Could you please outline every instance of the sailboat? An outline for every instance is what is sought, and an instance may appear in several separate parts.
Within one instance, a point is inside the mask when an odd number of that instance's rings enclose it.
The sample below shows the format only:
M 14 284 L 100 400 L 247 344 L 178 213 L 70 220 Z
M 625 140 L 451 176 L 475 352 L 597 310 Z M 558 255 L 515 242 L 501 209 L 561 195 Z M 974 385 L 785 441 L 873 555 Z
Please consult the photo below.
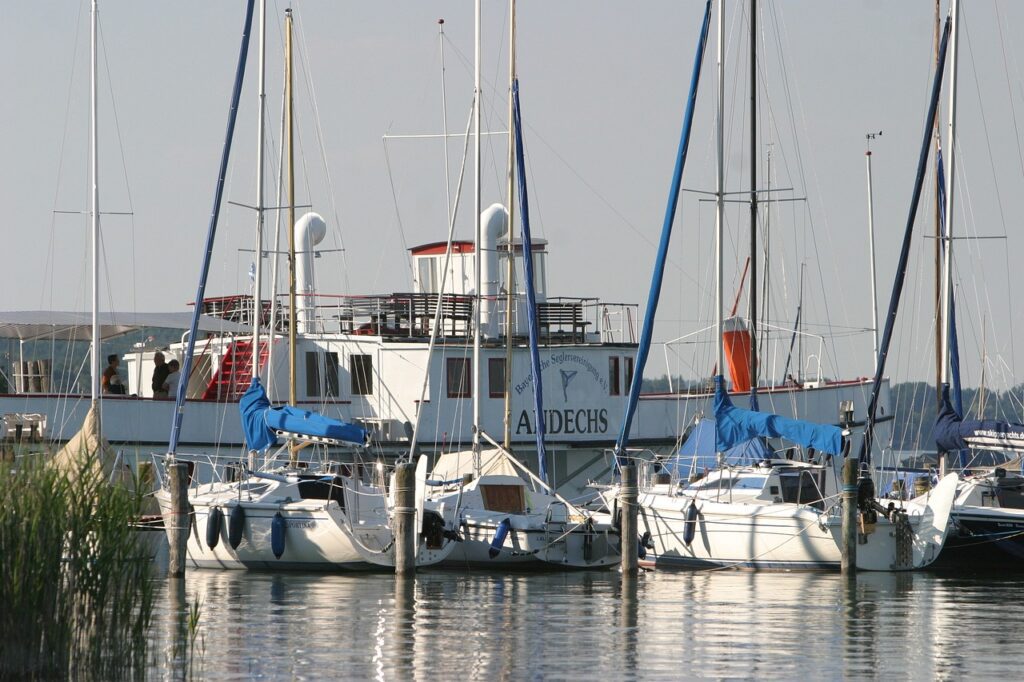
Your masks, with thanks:
M 511 451 L 510 397 L 510 370 L 505 371 L 506 416 L 505 443 L 501 446 L 480 428 L 479 409 L 474 403 L 475 439 L 473 450 L 441 454 L 432 471 L 426 506 L 456 527 L 461 537 L 446 564 L 498 568 L 510 566 L 596 568 L 612 565 L 618 561 L 618 539 L 607 517 L 600 518 L 557 493 L 548 482 L 543 395 L 543 373 L 540 361 L 532 238 L 530 233 L 518 85 L 515 73 L 515 0 L 510 3 L 510 75 L 509 204 L 513 206 L 513 187 L 517 185 L 523 236 L 520 245 L 514 240 L 510 212 L 499 205 L 491 206 L 482 216 L 477 212 L 478 235 L 480 223 L 503 222 L 508 255 L 508 297 L 512 299 L 516 246 L 522 247 L 528 332 L 539 476 L 516 458 Z M 479 154 L 479 63 L 478 59 L 475 105 L 477 150 Z M 477 304 L 474 366 L 479 367 L 480 308 Z M 513 334 L 506 334 L 508 364 L 512 359 Z M 511 330 L 513 304 L 506 306 L 506 327 Z M 479 205 L 479 173 L 475 185 L 475 194 Z M 475 273 L 481 273 L 481 259 L 476 258 Z M 477 15 L 477 42 L 480 36 L 479 4 Z M 415 435 L 409 455 L 416 450 Z M 437 331 L 435 321 L 430 347 Z M 480 437 L 490 446 L 485 449 Z
M 936 182 L 938 189 L 938 221 L 941 229 L 942 263 L 941 292 L 942 318 L 939 377 L 939 407 L 932 433 L 940 458 L 955 455 L 955 467 L 961 475 L 952 515 L 956 531 L 952 533 L 943 558 L 955 560 L 976 559 L 983 554 L 992 559 L 1018 561 L 1024 557 L 1024 477 L 1017 466 L 1024 454 L 1024 425 L 993 419 L 965 419 L 960 390 L 959 353 L 957 341 L 955 296 L 953 286 L 953 237 L 955 182 L 958 60 L 959 0 L 953 0 L 950 12 L 952 23 L 948 135 L 944 149 L 936 149 Z M 996 452 L 1006 457 L 1006 464 L 988 467 L 972 467 L 972 451 Z
M 739 567 L 761 569 L 837 569 L 841 563 L 838 464 L 851 455 L 851 431 L 827 424 L 817 424 L 733 406 L 722 373 L 725 363 L 722 294 L 722 238 L 724 195 L 724 8 L 718 7 L 717 225 L 716 230 L 718 373 L 715 379 L 714 428 L 719 467 L 697 480 L 679 479 L 678 472 L 660 462 L 646 465 L 639 492 L 639 526 L 647 552 L 641 563 L 654 567 Z M 935 560 L 945 540 L 957 478 L 949 475 L 923 497 L 898 505 L 877 503 L 870 477 L 863 477 L 858 486 L 861 526 L 858 536 L 857 568 L 872 570 L 909 570 L 926 566 Z M 638 375 L 642 373 L 651 337 L 663 270 L 685 164 L 699 78 L 711 16 L 711 4 L 708 0 L 698 46 L 671 191 L 636 364 Z M 625 464 L 636 390 L 624 417 L 615 451 L 616 461 Z M 738 446 L 754 449 L 756 463 L 727 465 L 723 455 Z M 610 508 L 618 504 L 619 486 L 612 486 L 601 493 Z M 756 407 L 756 381 L 751 381 L 751 404 Z M 784 455 L 776 455 L 769 443 L 780 444 Z
M 250 459 L 218 470 L 219 480 L 189 487 L 189 502 L 193 510 L 187 547 L 187 561 L 195 567 L 324 570 L 369 569 L 395 566 L 395 543 L 390 520 L 395 508 L 379 479 L 369 486 L 347 466 L 336 464 L 316 472 L 298 461 L 297 450 L 306 446 L 363 447 L 368 443 L 367 430 L 295 406 L 293 388 L 291 405 L 272 408 L 259 376 L 255 358 L 251 381 L 238 406 Z M 228 126 L 197 297 L 202 301 L 245 67 L 255 0 L 249 0 Z M 417 565 L 437 563 L 451 551 L 453 539 L 445 536 L 441 517 L 422 510 L 422 500 L 417 505 L 417 527 L 429 531 L 419 536 L 415 550 Z M 176 462 L 187 381 L 182 381 L 177 391 L 175 416 L 165 462 Z M 291 53 L 292 13 L 286 10 L 286 101 L 289 136 L 291 128 Z M 195 352 L 195 329 L 201 309 L 197 305 L 182 374 L 188 376 Z M 260 3 L 260 64 L 262 72 L 266 15 L 265 2 Z M 162 484 L 157 496 L 165 515 L 172 513 L 170 493 Z M 260 314 L 254 317 L 253 349 L 260 349 Z M 426 463 L 422 458 L 416 472 L 420 482 L 425 477 Z M 298 321 L 293 304 L 290 319 L 291 336 Z M 289 190 L 289 215 L 294 209 L 294 192 Z M 260 118 L 259 155 L 262 159 L 262 114 Z M 261 108 L 264 96 L 262 73 L 259 92 Z M 261 301 L 258 277 L 255 301 Z M 284 438 L 284 444 L 273 450 L 279 438 Z M 181 458 L 194 466 L 195 458 Z M 294 300 L 294 276 L 290 288 Z

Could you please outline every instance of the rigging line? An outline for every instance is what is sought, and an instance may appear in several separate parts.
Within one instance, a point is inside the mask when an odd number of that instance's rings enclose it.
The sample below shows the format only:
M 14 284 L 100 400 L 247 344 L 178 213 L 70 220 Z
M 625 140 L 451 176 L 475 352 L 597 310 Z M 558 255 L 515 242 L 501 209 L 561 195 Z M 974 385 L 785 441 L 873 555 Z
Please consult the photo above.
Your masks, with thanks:
M 595 186 L 585 179 L 567 159 L 559 153 L 551 143 L 531 125 L 527 123 L 523 127 L 531 133 L 531 139 L 536 139 L 602 204 L 609 210 L 629 229 L 649 246 L 656 247 L 656 242 L 639 228 L 621 211 L 610 202 Z M 668 261 L 679 273 L 693 284 L 699 286 L 699 282 L 695 279 L 677 262 L 670 258 Z M 471 64 L 446 34 L 444 43 L 451 46 L 459 61 L 466 65 Z
M 984 134 L 989 156 L 990 165 L 997 204 L 1004 236 L 1007 236 L 1006 220 L 992 149 L 985 110 L 981 104 L 983 100 L 980 88 L 980 82 L 977 75 L 977 67 L 966 19 L 963 14 L 961 18 L 963 25 L 973 73 L 974 71 L 976 89 Z M 1010 102 L 1015 132 L 1015 137 L 1018 141 L 1018 155 L 1020 155 L 1019 133 L 1017 129 L 1016 115 L 1011 95 Z M 1006 64 L 1005 47 L 1002 41 L 1002 29 L 1000 24 L 999 30 L 1000 42 L 1004 63 L 1004 70 L 1006 70 Z M 989 305 L 988 309 L 992 311 L 991 300 L 988 287 L 985 286 L 985 298 Z M 1007 260 L 1007 272 L 1009 274 L 1008 249 L 1004 249 L 1004 256 Z M 982 280 L 985 281 L 985 270 L 981 267 Z M 1011 349 L 1013 348 L 1012 341 L 1012 330 L 1013 326 L 1011 323 Z M 1013 319 L 1012 313 L 1007 317 L 1008 321 Z M 1008 72 L 1007 74 L 1007 83 L 1009 88 Z M 974 223 L 975 233 L 978 227 Z M 998 6 L 997 8 L 997 25 L 998 23 Z M 980 259 L 980 246 L 979 251 L 979 261 Z M 1021 162 L 1024 164 L 1024 157 Z
M 408 253 L 408 244 L 403 224 L 399 207 L 399 198 L 394 180 L 394 176 L 391 164 L 387 140 L 386 138 L 382 138 L 386 169 L 388 177 L 398 231 L 404 252 Z M 378 274 L 382 271 L 385 254 L 384 249 L 382 249 L 377 269 Z M 415 275 L 412 271 L 413 266 L 411 260 L 407 265 L 408 274 L 411 279 L 415 279 Z M 376 281 L 374 285 L 376 288 Z
M 308 92 L 310 96 L 313 113 L 315 134 L 320 150 L 320 158 L 326 180 L 329 200 L 335 224 L 334 235 L 338 242 L 338 246 L 342 251 L 342 275 L 344 290 L 350 291 L 349 274 L 340 214 L 335 194 L 333 179 L 327 159 L 324 138 L 323 129 L 311 64 L 306 58 L 304 47 L 307 43 L 304 31 L 304 22 L 300 19 L 298 23 L 298 31 L 300 39 L 298 43 L 299 60 Z
M 1007 88 L 1007 97 L 1010 107 L 1011 115 L 1013 123 L 1018 156 L 1020 163 L 1022 175 L 1024 172 L 1024 153 L 1021 148 L 1021 137 L 1017 119 L 1016 108 L 1014 104 L 1014 98 L 1010 78 L 1010 71 L 1003 30 L 1003 26 L 1004 20 L 1000 13 L 999 7 L 1001 3 L 997 0 L 994 4 L 1000 47 L 1004 70 L 1005 80 Z
M 791 89 L 790 79 L 784 76 L 782 80 L 785 94 L 791 111 L 798 111 L 804 130 L 810 130 L 798 85 Z M 819 247 L 810 204 L 808 200 L 805 215 L 810 222 L 810 234 L 821 291 L 826 291 Z M 791 115 L 790 119 L 796 156 L 796 160 L 801 186 L 807 188 L 807 182 L 800 139 L 795 130 L 796 118 Z M 782 41 L 788 42 L 788 35 L 785 30 L 785 20 L 781 19 L 780 42 L 780 58 L 783 74 L 791 73 L 787 63 L 785 50 L 781 50 Z M 824 196 L 821 183 L 816 166 L 812 165 L 811 170 L 817 197 Z M 825 231 L 828 243 L 834 247 L 831 236 L 831 230 L 827 212 L 821 211 L 825 224 Z M 840 304 L 847 320 L 850 319 L 846 297 L 840 297 Z M 831 325 L 831 304 L 823 305 L 826 322 Z M 832 248 L 832 258 L 834 271 L 841 272 L 836 257 L 836 249 Z M 831 343 L 834 362 L 840 357 L 834 341 Z M 793 106 L 794 98 L 792 92 L 795 88 L 797 106 Z M 779 5 L 778 10 L 780 19 L 783 11 Z M 779 27 L 779 21 L 775 20 L 776 26 Z
M 57 180 L 55 186 L 51 212 L 49 241 L 46 259 L 44 264 L 43 281 L 49 283 L 48 287 L 44 286 L 40 292 L 39 299 L 41 308 L 53 309 L 54 277 L 56 272 L 55 251 L 56 208 L 59 196 L 64 166 L 64 152 L 70 126 L 70 117 L 76 57 L 80 40 L 83 8 L 86 3 L 79 3 L 79 13 L 75 24 L 76 28 L 75 37 L 71 54 L 71 75 L 68 81 L 63 131 L 58 152 Z M 49 305 L 43 303 L 43 297 L 49 293 Z
M 101 18 L 97 17 L 99 39 L 107 80 L 111 111 L 115 132 L 118 142 L 118 148 L 127 198 L 130 224 L 131 249 L 131 284 L 129 292 L 130 308 L 133 312 L 137 310 L 137 301 L 136 296 L 137 270 L 136 233 L 135 229 L 134 204 L 127 169 L 124 147 L 113 88 L 113 81 L 110 71 L 108 56 L 105 45 Z M 104 262 L 107 270 L 107 296 L 112 299 L 111 286 L 111 280 L 109 274 L 109 262 Z M 113 300 L 108 301 L 109 309 L 113 310 Z

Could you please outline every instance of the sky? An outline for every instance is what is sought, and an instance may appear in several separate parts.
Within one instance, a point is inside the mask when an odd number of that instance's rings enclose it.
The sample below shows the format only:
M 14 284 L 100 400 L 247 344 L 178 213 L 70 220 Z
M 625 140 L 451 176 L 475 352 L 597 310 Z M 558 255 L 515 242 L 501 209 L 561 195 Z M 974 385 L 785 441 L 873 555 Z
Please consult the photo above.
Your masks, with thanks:
M 761 211 L 760 233 L 768 235 L 770 341 L 762 359 L 767 373 L 781 377 L 799 304 L 804 372 L 812 377 L 820 360 L 825 376 L 863 376 L 873 372 L 864 134 L 883 131 L 871 144 L 879 304 L 884 313 L 909 206 L 934 58 L 932 0 L 766 1 L 759 12 L 759 184 L 778 200 Z M 644 304 L 665 207 L 704 3 L 693 0 L 627 2 L 519 0 L 517 51 L 534 232 L 549 241 L 548 294 Z M 296 1 L 297 203 L 310 205 L 328 221 L 330 235 L 317 265 L 321 293 L 362 294 L 410 290 L 407 248 L 446 237 L 445 146 L 436 139 L 382 141 L 385 134 L 441 133 L 443 81 L 449 133 L 465 130 L 472 93 L 473 5 L 469 0 L 361 2 Z M 103 244 L 101 307 L 120 310 L 181 311 L 195 296 L 244 15 L 243 1 L 153 3 L 101 0 L 100 162 Z M 0 97 L 0 197 L 6 210 L 0 310 L 89 308 L 88 218 L 88 193 L 88 2 L 40 0 L 2 5 Z M 957 241 L 955 253 L 965 382 L 1003 388 L 1024 381 L 1014 359 L 1024 334 L 1011 292 L 1019 288 L 1021 249 L 1015 200 L 1024 191 L 1024 46 L 1020 42 L 1024 6 L 1005 2 L 965 3 L 960 59 L 955 234 L 999 238 Z M 679 208 L 648 374 L 709 374 L 714 352 L 706 328 L 713 323 L 713 206 L 705 192 L 714 189 L 715 33 L 708 46 Z M 922 199 L 907 286 L 887 372 L 896 380 L 933 378 L 931 267 L 934 191 L 928 183 Z M 727 3 L 726 190 L 749 190 L 747 3 Z M 256 227 L 252 210 L 224 203 L 207 294 L 217 296 L 246 290 Z M 484 130 L 506 131 L 508 4 L 486 0 L 483 9 Z M 255 204 L 256 49 L 253 41 L 224 200 Z M 281 101 L 283 2 L 268 0 L 267 96 L 268 168 L 276 169 Z M 748 241 L 749 207 L 738 193 L 727 211 L 724 296 L 730 303 L 739 289 Z M 502 200 L 506 156 L 503 137 L 484 139 L 482 206 Z M 457 222 L 457 237 L 472 238 L 472 156 Z M 452 138 L 447 147 L 452 194 L 462 156 L 462 139 Z M 273 204 L 275 179 L 267 179 L 267 204 Z

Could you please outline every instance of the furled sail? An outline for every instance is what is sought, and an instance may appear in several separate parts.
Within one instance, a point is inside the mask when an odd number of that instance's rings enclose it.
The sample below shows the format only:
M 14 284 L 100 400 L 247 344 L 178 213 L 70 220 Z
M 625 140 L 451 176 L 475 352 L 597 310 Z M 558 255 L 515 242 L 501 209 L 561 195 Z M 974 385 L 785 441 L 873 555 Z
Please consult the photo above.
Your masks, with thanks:
M 836 455 L 841 454 L 843 448 L 841 428 L 830 425 L 822 425 L 784 417 L 769 413 L 742 409 L 733 406 L 724 387 L 721 375 L 715 377 L 716 387 L 714 406 L 716 425 L 716 450 L 724 452 L 739 444 L 757 437 L 772 437 L 783 438 L 804 447 L 812 447 L 819 451 Z
M 326 439 L 360 445 L 367 443 L 367 430 L 362 427 L 326 417 L 315 412 L 290 406 L 271 407 L 265 391 L 258 377 L 254 377 L 249 388 L 241 398 L 239 404 L 243 429 L 247 445 L 250 450 L 263 451 L 277 443 L 277 432 L 285 432 L 313 439 Z
M 949 452 L 971 448 L 978 448 L 1024 452 L 1024 425 L 994 420 L 965 420 L 959 415 L 950 402 L 949 385 L 944 385 L 942 391 L 942 404 L 933 429 L 933 436 L 939 451 Z

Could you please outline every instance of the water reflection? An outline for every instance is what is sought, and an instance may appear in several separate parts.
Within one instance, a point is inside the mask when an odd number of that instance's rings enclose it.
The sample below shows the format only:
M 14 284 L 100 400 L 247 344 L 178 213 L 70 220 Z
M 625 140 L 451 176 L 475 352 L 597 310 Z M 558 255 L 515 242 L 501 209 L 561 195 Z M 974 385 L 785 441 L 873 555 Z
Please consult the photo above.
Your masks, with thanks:
M 195 570 L 182 582 L 165 582 L 153 627 L 153 676 L 180 680 L 189 669 L 189 605 L 202 604 L 193 673 L 226 679 L 261 677 L 299 679 L 350 678 L 389 679 L 591 677 L 722 677 L 825 678 L 901 675 L 915 679 L 975 676 L 1015 676 L 1019 665 L 1015 644 L 1024 621 L 1022 577 L 860 573 L 853 581 L 826 574 L 769 574 L 723 571 L 645 574 L 624 583 L 616 572 L 498 575 L 435 572 L 400 580 L 388 575 L 270 574 Z

